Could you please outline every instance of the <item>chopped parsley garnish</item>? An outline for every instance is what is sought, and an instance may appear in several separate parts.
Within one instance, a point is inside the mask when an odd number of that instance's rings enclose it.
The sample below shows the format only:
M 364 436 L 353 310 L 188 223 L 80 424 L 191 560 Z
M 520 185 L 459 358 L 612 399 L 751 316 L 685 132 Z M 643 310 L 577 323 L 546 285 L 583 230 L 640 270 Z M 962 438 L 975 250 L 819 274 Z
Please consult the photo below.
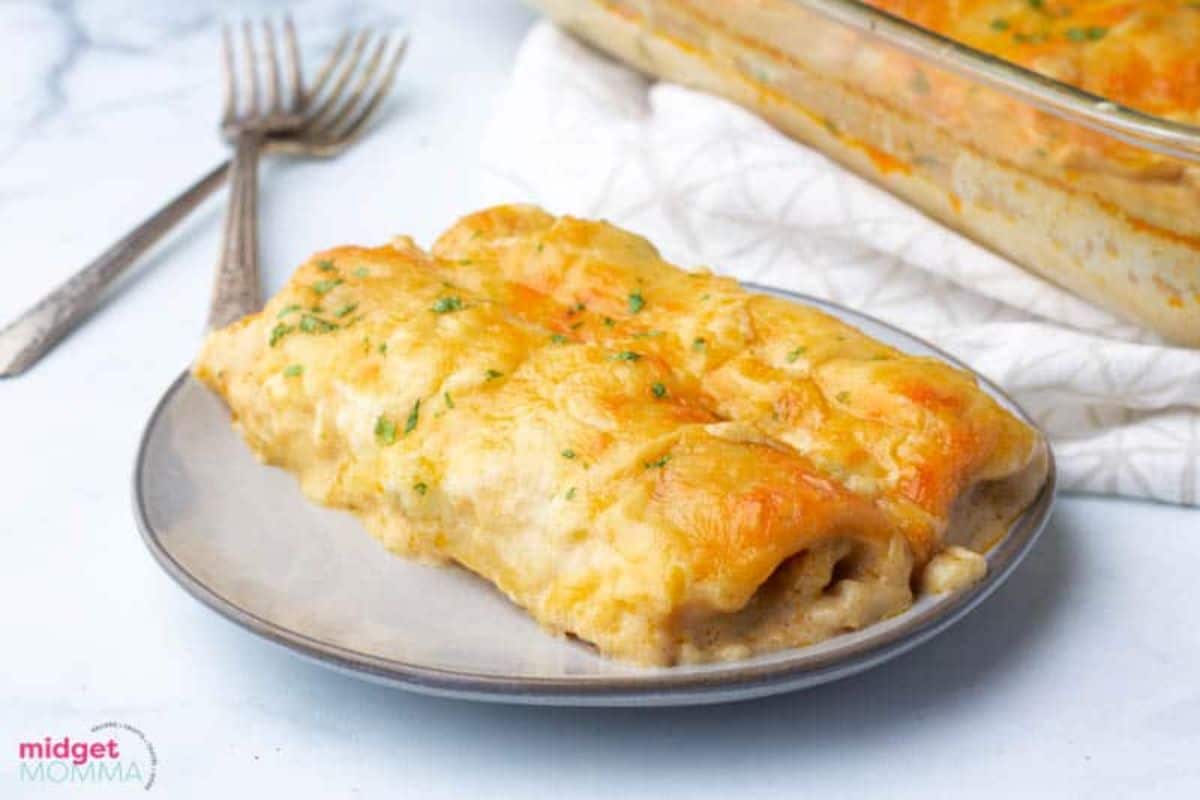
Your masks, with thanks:
M 1004 31 L 1009 29 L 1009 24 L 1007 20 L 1000 18 L 996 18 L 991 21 L 990 25 L 991 29 L 998 31 Z
M 385 446 L 394 444 L 396 440 L 396 425 L 390 418 L 385 415 L 380 415 L 377 419 L 374 431 L 375 437 L 378 443 Z
M 569 341 L 568 337 L 560 333 L 555 333 L 550 337 L 552 342 L 556 344 L 563 344 Z
M 378 347 L 378 352 L 381 354 L 387 354 L 388 346 L 386 342 L 382 342 Z
M 795 362 L 800 356 L 806 352 L 806 347 L 800 346 L 787 353 L 786 360 L 790 363 Z
M 334 311 L 334 316 L 338 318 L 344 317 L 351 313 L 358 308 L 358 303 L 350 303 Z
M 1044 7 L 1044 0 L 1027 0 L 1029 6 L 1034 9 L 1038 10 L 1042 10 Z
M 561 457 L 568 459 L 573 459 L 576 457 L 576 453 L 571 449 L 568 448 L 561 451 Z
M 586 310 L 586 304 L 580 301 L 576 301 L 568 310 L 568 314 L 575 314 Z
M 606 316 L 603 319 L 603 324 L 607 327 L 611 327 L 615 326 L 615 320 L 610 317 Z
M 624 351 L 616 353 L 612 356 L 613 360 L 633 362 L 640 360 L 642 356 L 638 353 L 631 351 Z
M 413 489 L 418 495 L 424 496 L 428 489 L 427 485 L 423 482 L 418 482 L 413 485 Z
M 706 339 L 702 337 L 698 337 L 693 340 L 692 347 L 693 351 L 699 352 L 704 350 L 706 346 Z
M 666 386 L 660 382 L 655 382 L 652 386 L 652 392 L 656 398 L 660 399 L 666 396 L 667 392 Z
M 286 377 L 295 377 L 299 376 L 303 373 L 304 369 L 303 365 L 299 364 L 292 364 L 283 369 L 283 375 Z
M 319 270 L 326 272 L 332 271 L 336 268 L 333 260 L 323 259 L 316 262 L 316 265 Z
M 486 380 L 491 381 L 499 378 L 503 376 L 503 373 L 493 369 L 488 369 L 485 373 Z
M 367 267 L 363 266 L 359 266 L 354 272 L 355 277 L 362 278 L 368 277 L 370 273 Z
M 275 347 L 281 339 L 295 330 L 294 326 L 284 323 L 279 323 L 271 330 L 269 341 L 269 346 Z
M 325 295 L 344 281 L 340 278 L 335 278 L 318 281 L 312 285 L 311 289 L 319 295 Z
M 544 243 L 540 241 L 537 245 L 536 250 L 539 254 L 540 253 L 542 252 L 544 247 Z
M 418 425 L 421 400 L 417 399 L 407 418 L 404 429 L 404 434 L 406 435 L 413 431 Z
M 454 409 L 455 405 L 451 395 L 447 390 L 444 394 L 444 400 L 447 408 Z
M 461 298 L 457 296 L 440 297 L 431 308 L 432 311 L 440 314 L 453 312 L 461 310 L 463 306 Z
M 277 315 L 277 319 L 281 319 L 285 316 L 300 310 L 300 305 L 296 304 L 289 304 L 279 311 Z
M 1066 30 L 1065 35 L 1068 40 L 1075 42 L 1096 41 L 1103 38 L 1107 33 L 1108 29 L 1104 27 L 1093 26 L 1082 28 L 1070 28 Z
M 575 497 L 576 491 L 576 487 L 571 486 L 567 491 L 565 495 L 565 500 L 571 500 Z
M 646 469 L 659 468 L 663 468 L 670 460 L 671 457 L 668 453 L 653 461 L 643 462 Z
M 628 296 L 628 307 L 630 312 L 635 314 L 641 311 L 645 307 L 645 302 L 640 289 L 632 291 Z
M 585 323 L 582 321 L 578 321 L 573 323 L 569 327 L 573 330 L 577 330 L 582 327 Z
M 636 339 L 655 338 L 663 335 L 663 331 L 657 330 L 653 330 L 651 331 L 638 332 L 633 334 L 632 338 Z
M 848 391 L 840 391 L 835 397 L 836 400 L 841 403 L 845 403 L 849 400 L 850 394 Z
M 472 264 L 472 260 L 464 258 L 465 259 L 459 259 L 457 263 L 461 265 L 468 265 Z
M 305 333 L 327 333 L 338 329 L 339 325 L 319 318 L 310 314 L 304 314 L 301 319 L 299 325 L 300 330 Z

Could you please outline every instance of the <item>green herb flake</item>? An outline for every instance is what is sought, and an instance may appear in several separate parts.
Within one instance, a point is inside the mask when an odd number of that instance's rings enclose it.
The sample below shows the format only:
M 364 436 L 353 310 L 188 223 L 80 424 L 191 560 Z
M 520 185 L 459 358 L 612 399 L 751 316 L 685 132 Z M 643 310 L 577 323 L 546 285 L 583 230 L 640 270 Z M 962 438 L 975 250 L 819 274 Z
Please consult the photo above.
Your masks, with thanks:
M 1073 27 L 1066 30 L 1065 35 L 1068 40 L 1075 42 L 1097 41 L 1105 37 L 1108 31 L 1106 27 L 1090 26 L 1083 28 L 1079 28 Z
M 834 398 L 840 403 L 846 403 L 850 397 L 850 393 L 847 391 L 840 391 Z
M 565 499 L 569 501 L 575 498 L 576 492 L 576 487 L 571 486 L 565 494 Z
M 316 266 L 320 271 L 327 272 L 333 271 L 335 267 L 333 260 L 323 259 L 316 262 Z
M 576 453 L 572 449 L 568 448 L 561 451 L 561 457 L 568 459 L 572 459 L 576 458 Z
M 444 395 L 445 406 L 449 409 L 454 409 L 455 405 L 451 395 L 447 390 Z
M 640 289 L 632 291 L 628 296 L 628 306 L 630 313 L 638 313 L 645 307 L 645 302 Z
M 299 323 L 300 330 L 305 333 L 316 333 L 321 334 L 331 332 L 338 329 L 339 325 L 309 314 L 304 314 Z
M 707 342 L 705 338 L 701 337 L 698 337 L 693 340 L 692 346 L 692 350 L 697 352 L 701 352 L 705 350 Z
M 653 461 L 643 462 L 645 469 L 660 468 L 664 468 L 669 461 L 671 457 L 668 453 Z
M 276 318 L 281 319 L 287 315 L 300 310 L 301 306 L 297 304 L 289 304 L 279 311 Z
M 319 295 L 324 295 L 343 283 L 342 278 L 335 278 L 318 281 L 311 286 L 312 290 Z
M 603 324 L 607 327 L 611 328 L 615 326 L 616 322 L 611 317 L 605 316 L 603 319 Z
M 430 309 L 435 313 L 443 314 L 462 310 L 463 306 L 461 298 L 457 296 L 440 297 L 433 305 Z
M 569 341 L 568 337 L 560 333 L 555 333 L 550 337 L 552 342 L 556 344 L 563 344 Z
M 655 397 L 660 399 L 665 397 L 667 393 L 667 388 L 662 382 L 655 382 L 651 388 Z
M 385 415 L 380 415 L 377 419 L 374 430 L 374 434 L 377 442 L 381 445 L 386 446 L 394 444 L 396 440 L 396 425 L 390 418 Z
M 806 347 L 800 346 L 787 353 L 786 360 L 790 363 L 795 362 L 800 356 L 806 352 Z
M 364 266 L 360 266 L 353 273 L 355 277 L 362 278 L 368 277 L 370 273 L 368 268 Z
M 275 347 L 281 339 L 295 330 L 294 326 L 284 323 L 278 323 L 272 330 L 270 334 L 269 343 L 269 347 Z
M 283 369 L 283 375 L 288 378 L 297 377 L 303 374 L 304 368 L 302 364 L 292 364 Z
M 636 362 L 642 358 L 641 354 L 631 351 L 624 351 L 616 353 L 612 356 L 613 360 L 632 362 Z
M 491 381 L 499 378 L 503 376 L 503 373 L 493 369 L 488 369 L 485 373 L 485 377 L 487 381 Z
M 577 330 L 582 327 L 585 323 L 582 321 L 578 321 L 573 323 L 569 326 L 571 330 Z
M 413 490 L 419 495 L 423 496 L 427 493 L 428 487 L 424 482 L 418 482 L 413 485 Z
M 1036 10 L 1042 10 L 1044 7 L 1044 0 L 1027 0 L 1029 6 Z
M 1008 21 L 1002 18 L 992 19 L 990 25 L 991 29 L 997 31 L 1004 31 L 1008 30 L 1010 26 Z
M 419 417 L 421 400 L 417 399 L 405 422 L 404 435 L 411 433 L 416 428 L 419 421 Z
M 387 343 L 383 342 L 378 346 L 378 350 L 379 354 L 384 355 L 387 353 L 388 347 Z
M 650 331 L 638 332 L 633 334 L 632 338 L 636 339 L 655 338 L 663 336 L 663 331 L 659 330 L 652 330 Z
M 537 245 L 536 250 L 539 253 L 543 252 L 544 247 L 544 243 L 540 241 Z
M 334 311 L 334 316 L 338 318 L 343 318 L 358 308 L 358 303 L 350 303 Z

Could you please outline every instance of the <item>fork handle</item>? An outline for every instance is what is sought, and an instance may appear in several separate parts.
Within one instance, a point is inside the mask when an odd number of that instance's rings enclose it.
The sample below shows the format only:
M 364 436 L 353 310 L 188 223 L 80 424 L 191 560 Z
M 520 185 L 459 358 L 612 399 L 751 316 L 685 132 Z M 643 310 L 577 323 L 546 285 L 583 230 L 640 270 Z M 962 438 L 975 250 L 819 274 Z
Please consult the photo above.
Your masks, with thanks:
M 230 176 L 229 196 L 222 244 L 215 277 L 208 321 L 208 330 L 219 329 L 261 308 L 261 296 L 257 227 L 258 162 L 263 140 L 260 134 L 243 132 L 236 138 Z
M 198 206 L 225 181 L 231 162 L 225 161 L 212 169 L 190 187 L 111 246 L 91 262 L 0 331 L 0 377 L 11 377 L 21 374 L 36 363 L 98 306 L 106 289 L 122 276 L 137 259 Z

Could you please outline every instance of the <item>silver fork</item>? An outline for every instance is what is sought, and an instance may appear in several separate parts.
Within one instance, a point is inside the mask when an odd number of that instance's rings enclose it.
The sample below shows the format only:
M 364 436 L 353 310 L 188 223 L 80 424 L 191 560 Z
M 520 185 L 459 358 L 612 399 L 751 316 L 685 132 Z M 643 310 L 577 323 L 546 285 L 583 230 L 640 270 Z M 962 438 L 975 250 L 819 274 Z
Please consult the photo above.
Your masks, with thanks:
M 265 104 L 260 104 L 259 62 L 251 23 L 245 22 L 242 27 L 244 51 L 242 59 L 242 84 L 240 92 L 232 34 L 227 24 L 222 31 L 222 57 L 225 92 L 224 110 L 220 126 L 221 133 L 234 152 L 230 174 L 230 185 L 223 238 L 215 278 L 208 322 L 209 329 L 222 327 L 257 309 L 261 303 L 257 234 L 257 178 L 259 153 L 267 136 L 284 136 L 297 130 L 303 125 L 306 100 L 301 81 L 293 27 L 288 25 L 287 47 L 291 88 L 288 100 L 284 104 L 274 27 L 268 22 L 263 23 L 266 50 L 267 96 Z
M 136 260 L 223 184 L 230 173 L 230 160 L 215 167 L 78 272 L 0 331 L 0 378 L 19 375 L 35 364 L 98 306 L 106 289 L 118 280 Z M 388 94 L 406 50 L 406 39 L 389 48 L 388 36 L 379 37 L 372 56 L 360 71 L 359 66 L 374 34 L 364 30 L 357 35 L 343 34 L 307 91 L 302 89 L 303 121 L 299 128 L 280 135 L 267 135 L 261 143 L 262 153 L 304 157 L 335 157 L 363 135 Z M 284 24 L 290 85 L 303 87 L 293 25 L 289 21 Z

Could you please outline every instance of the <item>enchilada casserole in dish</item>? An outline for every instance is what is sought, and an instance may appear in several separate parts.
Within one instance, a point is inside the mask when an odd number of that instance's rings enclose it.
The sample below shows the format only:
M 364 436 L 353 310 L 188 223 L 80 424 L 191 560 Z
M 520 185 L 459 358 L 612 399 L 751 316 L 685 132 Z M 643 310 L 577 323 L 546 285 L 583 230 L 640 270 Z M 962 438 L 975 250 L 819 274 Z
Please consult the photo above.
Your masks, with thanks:
M 561 25 L 645 72 L 729 97 L 948 225 L 1054 282 L 1178 343 L 1200 346 L 1200 167 L 1200 127 L 1200 106 L 1200 6 L 1188 0 L 844 0 L 532 0 Z M 1084 101 L 1098 119 L 1118 109 L 1141 130 L 1164 124 L 1191 143 L 1190 156 L 1155 151 L 1098 122 L 1087 127 L 1051 103 L 1059 96 Z M 1005 77 L 1044 99 L 1039 105 L 992 87 L 998 58 L 1009 65 Z M 901 32 L 905 48 L 883 38 L 882 28 Z M 957 72 L 942 67 L 953 48 Z
M 260 459 L 294 472 L 311 500 L 353 512 L 391 552 L 433 562 L 454 562 L 488 579 L 552 633 L 576 635 L 610 656 L 650 666 L 722 660 L 812 643 L 900 613 L 913 603 L 914 592 L 942 592 L 969 585 L 987 569 L 981 555 L 1036 496 L 1048 470 L 1045 446 L 1039 435 L 981 390 L 971 376 L 938 360 L 902 353 L 813 308 L 745 290 L 731 279 L 672 267 L 646 240 L 605 223 L 554 217 L 532 206 L 503 206 L 465 217 L 426 252 L 404 237 L 380 248 L 341 247 L 315 255 L 261 311 L 210 335 L 194 368 L 195 375 L 224 398 L 243 437 Z

